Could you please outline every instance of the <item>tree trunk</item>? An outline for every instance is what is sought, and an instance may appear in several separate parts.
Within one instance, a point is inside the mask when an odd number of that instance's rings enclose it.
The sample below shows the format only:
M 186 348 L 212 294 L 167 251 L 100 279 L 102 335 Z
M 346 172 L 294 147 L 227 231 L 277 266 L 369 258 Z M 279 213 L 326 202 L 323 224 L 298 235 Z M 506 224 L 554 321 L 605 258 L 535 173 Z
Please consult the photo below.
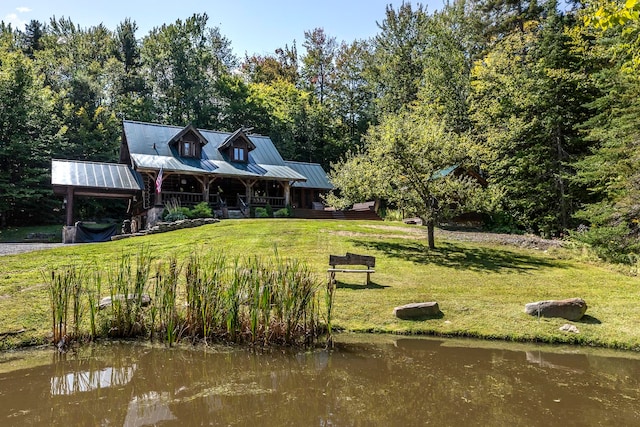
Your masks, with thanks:
M 429 249 L 435 249 L 434 234 L 434 232 L 435 224 L 433 220 L 428 220 L 426 226 L 427 224 L 427 231 L 428 243 Z

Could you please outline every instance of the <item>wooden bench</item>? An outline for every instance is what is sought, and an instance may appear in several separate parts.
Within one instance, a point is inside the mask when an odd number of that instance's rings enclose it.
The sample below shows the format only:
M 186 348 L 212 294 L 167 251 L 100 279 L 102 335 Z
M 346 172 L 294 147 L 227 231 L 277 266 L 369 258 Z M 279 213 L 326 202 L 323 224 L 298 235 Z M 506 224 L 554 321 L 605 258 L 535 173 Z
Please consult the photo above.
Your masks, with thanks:
M 346 253 L 346 256 L 330 255 L 329 260 L 329 264 L 331 267 L 327 271 L 330 275 L 330 284 L 335 283 L 335 273 L 366 273 L 367 277 L 366 282 L 368 286 L 370 283 L 370 275 L 376 271 L 373 269 L 375 266 L 375 257 L 371 256 Z M 367 268 L 354 269 L 344 268 L 338 268 L 335 266 L 363 266 Z

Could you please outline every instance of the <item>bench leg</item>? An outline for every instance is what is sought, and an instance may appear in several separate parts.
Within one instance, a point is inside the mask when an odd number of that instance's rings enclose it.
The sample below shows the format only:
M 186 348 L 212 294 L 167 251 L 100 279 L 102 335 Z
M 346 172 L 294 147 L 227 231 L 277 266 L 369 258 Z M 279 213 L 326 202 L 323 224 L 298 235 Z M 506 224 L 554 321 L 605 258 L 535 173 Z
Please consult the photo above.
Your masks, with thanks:
M 335 272 L 330 272 L 329 277 L 329 281 L 328 285 L 330 288 L 334 286 L 335 284 Z
M 369 286 L 370 284 L 370 274 L 371 273 L 367 272 L 366 285 Z

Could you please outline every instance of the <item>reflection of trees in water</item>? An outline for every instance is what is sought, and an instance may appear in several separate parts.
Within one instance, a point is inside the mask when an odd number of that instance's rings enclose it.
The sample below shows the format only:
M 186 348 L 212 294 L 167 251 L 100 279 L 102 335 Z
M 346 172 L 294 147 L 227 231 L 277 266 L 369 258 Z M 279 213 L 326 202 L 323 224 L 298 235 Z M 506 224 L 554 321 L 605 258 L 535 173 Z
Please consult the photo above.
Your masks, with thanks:
M 0 396 L 2 400 L 0 422 L 12 413 L 23 414 L 13 419 L 17 424 L 88 425 L 151 425 L 165 422 L 182 425 L 209 423 L 227 425 L 423 425 L 426 421 L 448 425 L 459 423 L 524 425 L 553 423 L 586 424 L 595 419 L 629 426 L 639 415 L 635 404 L 640 397 L 640 361 L 546 352 L 467 348 L 442 346 L 445 341 L 398 338 L 382 344 L 361 343 L 337 344 L 335 351 L 292 352 L 276 349 L 260 354 L 245 350 L 210 351 L 200 347 L 178 348 L 153 348 L 137 345 L 94 347 L 74 355 L 57 356 L 51 365 L 0 376 Z M 41 383 L 25 385 L 25 378 L 41 379 Z M 13 393 L 3 391 L 8 385 Z

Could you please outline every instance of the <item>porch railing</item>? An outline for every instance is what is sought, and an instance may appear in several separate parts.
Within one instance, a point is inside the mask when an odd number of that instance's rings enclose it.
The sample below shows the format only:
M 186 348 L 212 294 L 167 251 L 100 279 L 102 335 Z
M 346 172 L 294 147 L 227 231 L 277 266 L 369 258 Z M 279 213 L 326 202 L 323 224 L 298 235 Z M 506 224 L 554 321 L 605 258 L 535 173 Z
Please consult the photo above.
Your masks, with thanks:
M 251 197 L 251 205 L 254 206 L 261 206 L 259 207 L 265 206 L 268 204 L 275 208 L 285 208 L 285 197 L 277 197 L 255 196 Z M 246 196 L 242 195 L 238 195 L 238 206 L 246 205 Z
M 204 201 L 203 194 L 201 193 L 177 192 L 162 191 L 162 198 L 165 203 L 166 202 L 172 199 L 177 199 L 180 203 L 181 206 L 190 206 L 195 205 Z

